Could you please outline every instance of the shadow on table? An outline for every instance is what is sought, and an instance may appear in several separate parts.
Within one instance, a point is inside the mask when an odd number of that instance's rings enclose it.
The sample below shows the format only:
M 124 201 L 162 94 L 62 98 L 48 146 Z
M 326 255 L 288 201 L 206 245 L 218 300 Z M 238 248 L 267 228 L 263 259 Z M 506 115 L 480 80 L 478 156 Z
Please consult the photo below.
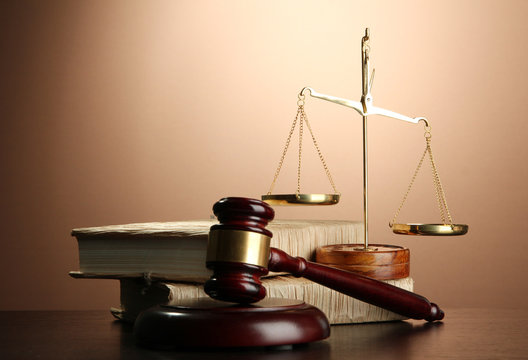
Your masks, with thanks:
M 120 331 L 120 353 L 122 359 L 213 359 L 218 360 L 225 359 L 278 360 L 337 359 L 341 360 L 350 357 L 358 358 L 365 357 L 380 359 L 388 358 L 392 359 L 406 358 L 411 350 L 411 343 L 425 337 L 430 337 L 443 329 L 443 323 L 439 322 L 416 325 L 403 321 L 332 326 L 330 336 L 327 340 L 306 344 L 289 346 L 258 348 L 187 348 L 169 351 L 155 350 L 140 347 L 135 344 L 133 336 L 133 325 L 115 320 L 112 324 L 112 331 Z

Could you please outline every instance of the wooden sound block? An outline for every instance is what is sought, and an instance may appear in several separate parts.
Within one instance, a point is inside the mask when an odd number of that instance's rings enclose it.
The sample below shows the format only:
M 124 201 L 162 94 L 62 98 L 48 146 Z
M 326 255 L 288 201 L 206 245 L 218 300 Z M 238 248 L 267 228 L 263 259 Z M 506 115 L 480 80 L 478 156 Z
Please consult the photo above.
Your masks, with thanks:
M 399 279 L 408 277 L 410 273 L 410 249 L 399 246 L 380 244 L 373 244 L 368 247 L 372 250 L 363 250 L 361 244 L 347 244 L 345 245 L 328 245 L 316 249 L 316 262 L 325 265 L 345 270 L 379 280 L 384 280 Z
M 256 347 L 279 346 L 305 343 L 326 339 L 330 333 L 330 327 L 326 316 L 317 308 L 297 300 L 274 298 L 267 298 L 259 302 L 249 305 L 232 304 L 207 298 L 183 300 L 176 305 L 166 306 L 158 306 L 147 310 L 140 314 L 135 323 L 134 334 L 136 340 L 139 345 L 161 349 L 195 348 L 202 347 Z

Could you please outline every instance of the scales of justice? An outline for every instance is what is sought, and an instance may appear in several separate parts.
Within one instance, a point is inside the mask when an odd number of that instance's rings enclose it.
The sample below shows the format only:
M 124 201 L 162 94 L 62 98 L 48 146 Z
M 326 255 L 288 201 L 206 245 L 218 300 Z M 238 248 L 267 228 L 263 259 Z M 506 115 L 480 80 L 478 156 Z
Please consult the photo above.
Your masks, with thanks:
M 390 224 L 396 234 L 441 236 L 466 234 L 468 225 L 453 223 L 431 149 L 431 127 L 424 117 L 413 118 L 374 106 L 371 93 L 374 72 L 370 76 L 369 61 L 369 29 L 366 29 L 361 45 L 362 57 L 362 96 L 359 102 L 321 94 L 306 86 L 299 94 L 297 115 L 292 126 L 269 192 L 261 200 L 233 197 L 223 198 L 212 207 L 220 223 L 210 228 L 207 250 L 206 266 L 214 272 L 203 287 L 209 298 L 183 300 L 177 304 L 155 307 L 144 311 L 135 321 L 134 334 L 138 344 L 158 348 L 213 347 L 259 347 L 291 345 L 321 340 L 330 336 L 330 326 L 324 314 L 317 308 L 298 300 L 266 298 L 266 291 L 259 278 L 271 272 L 287 273 L 304 278 L 357 299 L 410 318 L 436 321 L 444 319 L 444 313 L 438 306 L 422 296 L 378 280 L 402 278 L 409 276 L 409 249 L 392 245 L 368 244 L 368 195 L 367 120 L 369 115 L 380 115 L 413 123 L 424 122 L 426 147 L 402 201 Z M 292 257 L 281 250 L 270 246 L 271 232 L 265 227 L 274 217 L 274 209 L 269 205 L 330 205 L 338 203 L 340 197 L 304 112 L 305 94 L 352 108 L 363 117 L 363 160 L 364 244 L 323 246 L 317 250 L 315 263 L 300 257 Z M 437 224 L 397 223 L 395 222 L 426 156 L 431 163 L 435 190 L 442 222 Z M 334 194 L 302 194 L 300 187 L 300 172 L 303 128 L 305 123 L 333 189 Z M 299 123 L 299 160 L 296 192 L 291 194 L 271 194 L 278 177 L 297 122 Z
M 378 107 L 373 105 L 373 97 L 371 93 L 375 71 L 370 72 L 370 32 L 367 28 L 361 42 L 362 64 L 362 95 L 359 102 L 319 93 L 309 87 L 304 87 L 298 95 L 298 111 L 288 136 L 284 150 L 268 193 L 262 196 L 262 200 L 272 205 L 333 205 L 339 203 L 340 197 L 305 113 L 304 106 L 306 94 L 310 96 L 354 109 L 363 117 L 363 214 L 364 236 L 362 245 L 332 245 L 318 250 L 316 256 L 318 262 L 327 263 L 352 271 L 362 273 L 365 265 L 379 266 L 378 269 L 371 268 L 364 274 L 379 279 L 401 278 L 409 276 L 409 250 L 399 246 L 380 244 L 369 244 L 368 203 L 368 151 L 367 124 L 369 115 L 379 115 L 416 124 L 424 122 L 426 147 L 419 161 L 410 183 L 398 209 L 389 225 L 395 234 L 441 236 L 464 235 L 468 230 L 468 225 L 453 223 L 431 148 L 431 126 L 425 117 L 411 117 Z M 431 224 L 419 223 L 396 223 L 397 218 L 411 190 L 426 157 L 429 161 L 432 169 L 433 181 L 442 223 Z M 303 123 L 307 127 L 334 193 L 330 194 L 309 194 L 301 193 L 301 170 Z M 272 194 L 297 123 L 299 127 L 299 145 L 296 192 L 291 194 Z M 335 264 L 335 260 L 342 261 L 346 257 L 346 263 Z M 395 263 L 387 263 L 388 259 Z

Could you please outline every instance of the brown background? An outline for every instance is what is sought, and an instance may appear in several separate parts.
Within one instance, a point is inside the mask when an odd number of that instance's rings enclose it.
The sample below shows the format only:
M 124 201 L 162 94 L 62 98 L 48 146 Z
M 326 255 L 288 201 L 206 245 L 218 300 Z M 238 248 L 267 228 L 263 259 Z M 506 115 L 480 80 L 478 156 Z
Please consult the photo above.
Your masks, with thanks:
M 340 1 L 94 1 L 2 2 L 0 13 L 1 138 L 0 143 L 2 206 L 1 309 L 105 309 L 118 303 L 118 283 L 110 280 L 73 280 L 66 273 L 78 269 L 77 244 L 69 235 L 71 228 L 122 223 L 210 218 L 212 204 L 224 195 L 258 197 L 268 189 L 296 108 L 296 94 L 307 84 L 322 93 L 359 100 L 361 89 L 360 40 L 366 26 L 371 28 L 371 61 L 376 70 L 373 104 L 412 116 L 425 116 L 432 122 L 433 148 L 454 220 L 471 225 L 468 236 L 449 238 L 408 238 L 391 234 L 387 226 L 406 188 L 424 146 L 423 127 L 381 117 L 371 117 L 369 131 L 371 241 L 410 246 L 416 290 L 444 306 L 523 306 L 528 290 L 526 278 L 528 251 L 525 232 L 528 195 L 526 134 L 528 2 L 524 1 Z M 362 219 L 361 118 L 355 111 L 308 97 L 306 110 L 343 200 L 336 207 L 277 209 L 278 218 Z M 425 167 L 401 216 L 401 221 L 439 221 L 429 169 Z M 305 192 L 331 191 L 311 145 L 306 143 L 304 188 Z M 294 192 L 296 167 L 293 149 L 277 187 L 278 192 Z

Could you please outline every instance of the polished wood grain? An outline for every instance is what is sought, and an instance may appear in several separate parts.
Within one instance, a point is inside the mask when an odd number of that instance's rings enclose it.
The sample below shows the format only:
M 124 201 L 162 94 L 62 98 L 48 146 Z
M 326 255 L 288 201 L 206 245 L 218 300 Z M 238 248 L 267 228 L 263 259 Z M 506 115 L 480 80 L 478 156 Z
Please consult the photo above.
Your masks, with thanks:
M 422 296 L 376 280 L 360 275 L 310 262 L 301 257 L 294 258 L 281 250 L 270 247 L 268 269 L 258 266 L 224 258 L 220 261 L 207 261 L 206 266 L 213 270 L 213 275 L 204 285 L 205 292 L 214 299 L 240 303 L 251 303 L 261 300 L 266 294 L 259 277 L 267 270 L 290 273 L 298 277 L 303 277 L 312 281 L 363 301 L 413 319 L 423 319 L 430 321 L 442 320 L 444 313 L 439 307 Z M 220 224 L 211 227 L 211 232 L 221 230 L 231 230 L 251 233 L 258 229 L 258 233 L 265 234 L 269 231 L 264 228 L 274 215 L 273 209 L 265 203 L 255 199 L 237 198 L 224 198 L 213 206 L 214 214 L 220 219 Z M 243 248 L 248 251 L 255 251 L 255 249 Z M 217 249 L 222 245 L 217 243 Z
M 189 347 L 217 348 L 234 347 L 258 347 L 300 344 L 326 339 L 330 333 L 330 326 L 326 317 L 319 309 L 302 301 L 289 299 L 267 298 L 260 302 L 249 305 L 230 304 L 207 298 L 200 299 L 187 299 L 170 305 L 156 306 L 141 313 L 134 324 L 134 333 L 136 341 L 143 346 L 161 349 L 179 349 Z
M 275 213 L 272 207 L 262 201 L 255 199 L 239 197 L 228 197 L 218 200 L 213 206 L 213 212 L 221 224 L 211 226 L 211 230 L 239 230 L 256 232 L 267 236 L 272 237 L 272 234 L 266 227 L 269 221 L 273 220 Z
M 278 249 L 271 248 L 271 254 L 268 266 L 269 270 L 277 272 L 287 272 L 299 277 L 303 277 L 310 280 L 370 304 L 383 308 L 412 319 L 424 319 L 428 321 L 442 320 L 445 314 L 438 306 L 422 296 L 397 287 L 368 277 L 315 263 L 310 262 L 300 257 L 295 258 Z
M 375 251 L 364 251 L 359 248 L 363 245 L 357 244 L 337 244 L 335 245 L 329 245 L 317 248 L 315 258 L 316 262 L 329 266 L 341 269 L 380 280 L 399 279 L 409 277 L 410 273 L 410 252 L 408 248 L 393 245 L 379 244 L 370 244 L 369 247 L 375 248 Z
M 56 311 L 0 312 L 0 359 L 122 359 L 132 360 L 141 359 L 183 359 L 282 360 L 294 360 L 395 359 L 478 359 L 528 359 L 528 343 L 525 338 L 528 331 L 528 309 L 502 309 L 486 308 L 466 309 L 448 308 L 447 315 L 443 322 L 427 323 L 413 321 L 332 326 L 330 338 L 302 346 L 271 348 L 209 350 L 157 351 L 135 346 L 132 326 L 115 321 L 108 311 Z
M 216 262 L 207 262 L 207 267 L 213 270 L 213 275 L 204 284 L 204 290 L 207 295 L 214 299 L 229 302 L 246 304 L 256 302 L 265 298 L 266 294 L 266 290 L 261 281 L 261 276 L 268 274 L 268 269 L 260 266 L 245 263 L 227 262 Z
M 214 299 L 245 304 L 260 301 L 266 296 L 266 291 L 259 278 L 268 273 L 268 268 L 258 265 L 226 261 L 207 261 L 206 266 L 213 271 L 213 275 L 204 283 L 204 291 Z M 274 235 L 265 227 L 274 217 L 274 210 L 267 204 L 259 200 L 239 197 L 227 197 L 221 199 L 213 205 L 213 212 L 220 222 L 210 227 L 210 232 L 232 230 L 259 233 L 270 238 Z M 207 245 L 211 247 L 211 239 Z

